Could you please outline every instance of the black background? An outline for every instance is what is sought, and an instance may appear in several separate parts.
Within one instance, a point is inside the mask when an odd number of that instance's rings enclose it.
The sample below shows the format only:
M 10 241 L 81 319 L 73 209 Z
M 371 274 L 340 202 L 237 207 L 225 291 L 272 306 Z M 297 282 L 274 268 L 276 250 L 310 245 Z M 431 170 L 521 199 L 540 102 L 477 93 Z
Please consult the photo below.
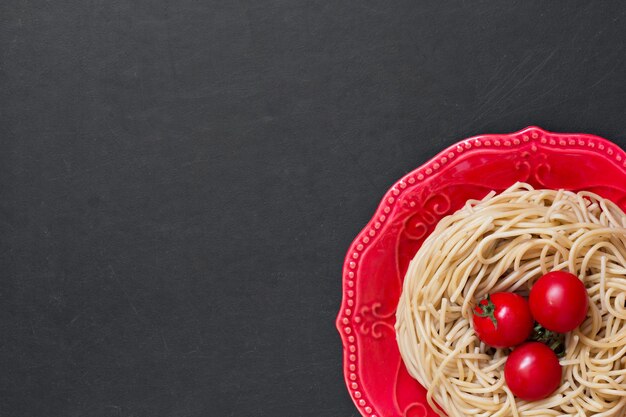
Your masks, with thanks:
M 618 2 L 433 1 L 177 0 L 19 0 L 0 2 L 0 123 L 0 416 L 104 416 L 109 417 L 202 416 L 357 416 L 342 379 L 341 347 L 333 322 L 339 306 L 342 259 L 350 241 L 368 220 L 388 186 L 446 146 L 473 134 L 515 131 L 532 124 L 549 130 L 592 132 L 626 146 L 626 8 Z

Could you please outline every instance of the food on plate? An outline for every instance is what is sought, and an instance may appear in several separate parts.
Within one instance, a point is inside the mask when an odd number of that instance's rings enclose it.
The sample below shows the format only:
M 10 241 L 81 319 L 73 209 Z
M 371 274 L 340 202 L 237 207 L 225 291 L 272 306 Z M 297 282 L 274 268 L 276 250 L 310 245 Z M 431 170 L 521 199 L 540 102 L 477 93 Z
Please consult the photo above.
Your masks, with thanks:
M 481 341 L 492 347 L 501 348 L 515 346 L 527 340 L 532 333 L 534 321 L 527 300 L 523 297 L 517 294 L 510 292 L 500 292 L 491 295 L 487 295 L 485 299 L 481 300 L 474 309 L 473 316 L 473 325 L 474 329 Z
M 626 235 L 626 215 L 616 204 L 593 193 L 534 188 L 524 183 L 517 183 L 499 194 L 492 192 L 482 199 L 468 201 L 462 209 L 442 219 L 417 252 L 406 273 L 396 315 L 396 336 L 401 355 L 409 373 L 427 388 L 427 399 L 433 410 L 444 410 L 448 416 L 626 416 Z M 485 328 L 505 334 L 504 319 L 498 320 L 498 293 L 514 293 L 522 299 L 529 297 L 530 310 L 536 323 L 530 337 L 524 325 L 515 341 L 489 339 Z M 520 309 L 506 320 L 526 322 L 526 312 Z
M 531 288 L 529 299 L 531 312 L 534 318 L 540 325 L 549 330 L 560 333 L 566 333 L 575 329 L 582 323 L 587 315 L 588 307 L 588 300 L 587 291 L 583 283 L 577 276 L 565 271 L 552 271 L 542 276 Z

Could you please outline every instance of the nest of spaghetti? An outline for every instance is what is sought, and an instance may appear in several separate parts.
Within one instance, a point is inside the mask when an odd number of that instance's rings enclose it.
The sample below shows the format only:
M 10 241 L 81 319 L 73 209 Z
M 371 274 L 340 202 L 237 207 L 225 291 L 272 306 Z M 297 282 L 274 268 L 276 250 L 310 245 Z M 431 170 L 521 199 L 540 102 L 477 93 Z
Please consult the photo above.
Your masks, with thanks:
M 463 208 L 441 220 L 414 257 L 406 274 L 396 316 L 396 336 L 401 355 L 409 373 L 428 389 L 427 399 L 434 411 L 452 417 L 478 416 L 485 417 L 524 416 L 626 416 L 626 301 L 626 215 L 616 204 L 593 193 L 533 188 L 529 184 L 517 183 L 499 194 L 492 192 L 481 200 L 469 200 Z M 478 301 L 494 292 L 514 292 L 526 297 L 536 280 L 549 271 L 573 272 L 584 284 L 589 297 L 589 310 L 583 323 L 564 337 L 564 353 L 559 360 L 563 371 L 561 384 L 553 394 L 539 401 L 525 401 L 515 397 L 505 383 L 504 370 L 508 349 L 493 349 L 481 342 L 472 328 L 472 312 Z

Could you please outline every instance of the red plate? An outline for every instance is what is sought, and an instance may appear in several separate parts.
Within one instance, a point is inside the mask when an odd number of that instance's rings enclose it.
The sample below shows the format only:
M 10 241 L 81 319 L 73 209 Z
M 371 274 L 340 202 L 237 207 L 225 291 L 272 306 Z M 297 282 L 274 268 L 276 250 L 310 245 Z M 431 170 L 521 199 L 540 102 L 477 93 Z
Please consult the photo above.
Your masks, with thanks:
M 450 147 L 397 182 L 385 195 L 374 216 L 353 242 L 346 256 L 343 271 L 343 299 L 336 323 L 343 343 L 345 379 L 351 396 L 362 415 L 368 417 L 404 417 L 437 416 L 425 401 L 425 390 L 406 371 L 397 348 L 394 329 L 395 313 L 403 279 L 408 264 L 422 243 L 440 219 L 460 208 L 468 198 L 479 199 L 491 190 L 503 190 L 517 181 L 525 181 L 536 187 L 558 189 L 589 190 L 612 200 L 626 210 L 626 154 L 615 144 L 596 136 L 585 134 L 561 134 L 546 132 L 534 126 L 506 135 L 483 135 L 464 140 Z

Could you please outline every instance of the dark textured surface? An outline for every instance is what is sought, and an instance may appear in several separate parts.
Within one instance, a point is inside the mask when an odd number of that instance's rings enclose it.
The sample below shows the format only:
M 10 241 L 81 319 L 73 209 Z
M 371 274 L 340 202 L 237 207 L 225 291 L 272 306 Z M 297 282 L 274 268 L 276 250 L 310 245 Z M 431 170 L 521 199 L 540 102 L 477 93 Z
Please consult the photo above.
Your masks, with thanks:
M 563 2 L 317 1 L 79 0 L 3 0 L 0 4 L 0 269 L 0 416 L 170 417 L 197 416 L 356 416 L 342 379 L 340 343 L 333 323 L 340 299 L 340 270 L 345 249 L 367 220 L 389 185 L 446 146 L 473 134 L 514 131 L 534 123 L 548 130 L 592 132 L 626 146 L 626 8 L 619 3 Z

